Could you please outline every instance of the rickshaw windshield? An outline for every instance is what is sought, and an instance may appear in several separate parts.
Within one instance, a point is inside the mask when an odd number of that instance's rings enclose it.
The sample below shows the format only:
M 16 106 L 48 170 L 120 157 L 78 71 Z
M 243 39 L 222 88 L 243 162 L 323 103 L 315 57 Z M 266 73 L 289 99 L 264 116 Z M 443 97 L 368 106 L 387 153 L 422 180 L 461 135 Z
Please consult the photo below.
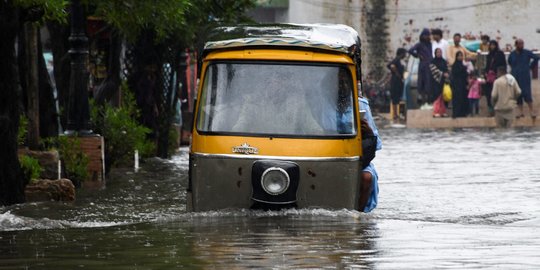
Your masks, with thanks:
M 356 135 L 353 95 L 353 84 L 351 74 L 348 68 L 344 65 L 265 62 L 260 63 L 244 62 L 229 62 L 225 63 L 218 62 L 209 65 L 204 77 L 197 121 L 198 132 L 207 133 L 257 135 L 292 137 L 312 136 L 323 137 L 329 136 L 333 137 L 350 136 Z

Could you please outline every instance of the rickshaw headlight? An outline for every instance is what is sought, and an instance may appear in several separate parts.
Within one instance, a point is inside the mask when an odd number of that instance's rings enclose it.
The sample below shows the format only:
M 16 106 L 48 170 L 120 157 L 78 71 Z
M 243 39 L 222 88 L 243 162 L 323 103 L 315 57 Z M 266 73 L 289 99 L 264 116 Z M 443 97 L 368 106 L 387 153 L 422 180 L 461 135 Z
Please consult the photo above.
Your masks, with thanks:
M 264 171 L 261 178 L 261 185 L 265 192 L 271 195 L 278 195 L 284 193 L 288 189 L 290 182 L 290 178 L 288 174 L 284 169 L 275 167 L 271 167 Z

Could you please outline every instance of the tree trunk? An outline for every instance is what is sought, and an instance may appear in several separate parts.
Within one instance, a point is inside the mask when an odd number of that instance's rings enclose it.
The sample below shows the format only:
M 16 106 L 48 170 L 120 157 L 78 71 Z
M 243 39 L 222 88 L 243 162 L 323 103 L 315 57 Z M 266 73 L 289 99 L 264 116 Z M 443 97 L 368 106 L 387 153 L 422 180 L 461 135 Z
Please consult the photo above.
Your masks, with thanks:
M 0 205 L 7 205 L 24 202 L 24 187 L 25 185 L 17 155 L 17 136 L 19 125 L 19 106 L 18 100 L 20 93 L 18 77 L 17 63 L 15 53 L 15 42 L 19 25 L 19 10 L 13 7 L 12 1 L 0 1 L 0 33 L 2 33 L 2 42 L 0 42 L 0 58 L 3 62 L 0 66 L 0 150 L 0 191 Z
M 111 34 L 109 55 L 107 71 L 107 78 L 97 87 L 96 92 L 94 98 L 97 104 L 103 104 L 109 102 L 114 106 L 118 106 L 121 104 L 117 98 L 116 99 L 120 85 L 120 74 L 121 64 L 120 62 L 122 45 L 122 41 L 118 33 L 113 33 Z
M 39 122 L 40 124 L 39 115 L 39 88 L 38 65 L 38 30 L 36 25 L 31 22 L 26 22 L 24 26 L 24 31 L 26 39 L 25 50 L 27 71 L 25 75 L 27 99 L 27 116 L 29 120 L 27 142 L 30 149 L 35 150 L 39 149 Z
M 58 123 L 57 119 L 58 115 L 56 107 L 51 79 L 48 72 L 43 54 L 42 44 L 39 37 L 38 39 L 38 66 L 39 88 L 39 111 L 40 119 L 39 117 L 40 137 L 43 138 L 57 136 L 59 132 L 58 129 Z
M 28 70 L 27 51 L 26 45 L 28 44 L 24 24 L 20 23 L 19 26 L 16 43 L 17 44 L 16 59 L 18 66 L 19 85 L 21 88 L 21 95 L 19 100 L 23 114 L 26 115 L 27 110 L 28 106 L 28 98 L 27 91 L 28 87 L 27 85 L 28 81 L 25 74 L 28 74 Z M 24 21 L 21 18 L 20 21 Z
M 159 98 L 162 94 L 159 90 L 162 63 L 156 47 L 152 33 L 144 32 L 133 46 L 130 54 L 131 66 L 128 77 L 128 83 L 129 87 L 134 93 L 138 108 L 140 109 L 140 117 L 139 122 L 153 131 L 149 136 L 150 139 L 156 139 L 158 128 L 158 109 L 159 103 L 155 97 Z

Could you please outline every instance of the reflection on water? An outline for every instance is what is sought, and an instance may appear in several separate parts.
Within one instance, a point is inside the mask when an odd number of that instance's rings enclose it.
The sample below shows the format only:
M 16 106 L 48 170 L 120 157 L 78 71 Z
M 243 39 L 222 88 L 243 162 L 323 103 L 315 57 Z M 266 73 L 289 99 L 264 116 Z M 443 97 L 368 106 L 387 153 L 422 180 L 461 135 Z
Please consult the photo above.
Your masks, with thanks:
M 76 203 L 36 203 L 0 208 L 0 269 L 67 269 L 80 268 L 135 269 L 214 268 L 221 269 L 238 268 L 242 269 L 263 268 L 285 269 L 292 268 L 364 268 L 395 269 L 470 268 L 540 269 L 540 168 L 537 161 L 540 156 L 540 131 L 522 131 L 495 132 L 468 130 L 443 132 L 423 131 L 383 130 L 384 147 L 375 160 L 380 176 L 380 205 L 372 214 L 346 210 L 334 211 L 319 209 L 286 210 L 274 212 L 232 210 L 198 213 L 185 213 L 185 193 L 187 165 L 187 148 L 171 160 L 154 159 L 147 161 L 139 172 L 117 171 L 110 176 L 107 189 L 96 193 L 80 193 Z

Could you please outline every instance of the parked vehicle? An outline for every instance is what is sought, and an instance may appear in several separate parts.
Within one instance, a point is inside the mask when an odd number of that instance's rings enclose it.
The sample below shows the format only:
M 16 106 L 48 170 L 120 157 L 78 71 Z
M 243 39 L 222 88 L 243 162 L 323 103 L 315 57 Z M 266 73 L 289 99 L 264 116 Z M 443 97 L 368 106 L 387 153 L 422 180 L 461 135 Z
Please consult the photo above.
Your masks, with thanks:
M 259 206 L 279 206 L 340 208 L 357 209 L 359 201 L 359 182 L 362 165 L 362 156 L 357 81 L 360 77 L 360 42 L 357 32 L 348 26 L 320 24 L 282 24 L 278 25 L 229 27 L 216 29 L 202 51 L 202 67 L 195 111 L 192 143 L 190 153 L 187 207 L 189 211 L 203 211 L 227 208 L 249 208 Z

